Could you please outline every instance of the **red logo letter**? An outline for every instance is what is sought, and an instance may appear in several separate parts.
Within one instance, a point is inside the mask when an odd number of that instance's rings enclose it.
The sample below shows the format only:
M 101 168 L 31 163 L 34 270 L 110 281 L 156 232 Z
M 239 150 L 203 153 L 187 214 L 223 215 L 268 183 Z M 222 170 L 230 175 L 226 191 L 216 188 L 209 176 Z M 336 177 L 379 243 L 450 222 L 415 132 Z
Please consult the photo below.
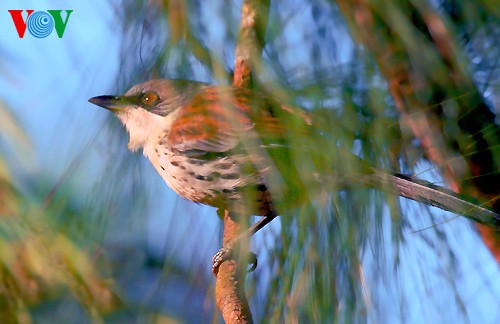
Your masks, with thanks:
M 23 38 L 26 30 L 26 23 L 28 19 L 28 17 L 35 11 L 33 10 L 26 10 L 28 14 L 25 21 L 22 17 L 22 11 L 24 10 L 8 10 L 11 15 L 19 36 L 21 38 Z

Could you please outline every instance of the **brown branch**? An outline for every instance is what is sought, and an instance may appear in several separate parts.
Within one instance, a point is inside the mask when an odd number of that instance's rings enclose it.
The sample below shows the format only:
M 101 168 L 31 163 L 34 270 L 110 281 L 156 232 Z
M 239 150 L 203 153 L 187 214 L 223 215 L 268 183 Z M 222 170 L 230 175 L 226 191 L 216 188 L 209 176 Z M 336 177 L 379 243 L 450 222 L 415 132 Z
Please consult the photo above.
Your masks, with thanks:
M 264 41 L 264 37 L 267 24 L 269 5 L 269 0 L 245 0 L 242 5 L 240 29 L 239 28 L 238 43 L 235 52 L 235 63 L 233 81 L 233 85 L 241 87 L 250 87 L 252 82 L 252 70 L 260 69 L 260 57 L 262 52 Z
M 233 85 L 241 87 L 249 87 L 252 83 L 252 78 L 251 71 L 257 67 L 263 46 L 263 42 L 267 21 L 269 6 L 269 0 L 245 0 L 242 5 L 241 18 L 238 40 L 238 44 L 235 50 L 235 63 L 233 81 Z M 246 269 L 242 269 L 237 260 L 229 260 L 222 263 L 218 270 L 215 291 L 215 297 L 217 306 L 221 311 L 223 317 L 226 323 L 252 323 L 252 317 L 244 291 Z M 226 210 L 223 217 L 224 225 L 224 230 L 223 247 L 229 247 L 232 241 L 239 237 L 242 231 L 241 225 L 238 220 L 231 217 L 231 213 Z
M 500 143 L 500 129 L 495 123 L 494 116 L 488 108 L 462 64 L 461 54 L 455 41 L 442 19 L 425 1 L 417 2 L 406 1 L 392 2 L 393 6 L 389 10 L 376 2 L 368 0 L 337 0 L 338 5 L 356 36 L 372 53 L 389 84 L 389 90 L 401 115 L 402 120 L 419 140 L 429 159 L 440 168 L 448 182 L 454 191 L 464 193 L 486 203 L 494 209 L 496 213 L 500 213 L 500 176 L 494 160 L 495 153 L 493 143 Z M 500 235 L 497 229 L 478 226 L 484 242 L 500 264 Z M 459 133 L 443 131 L 446 123 L 450 123 L 451 118 L 455 118 Z M 468 165 L 450 163 L 458 153 Z M 401 23 L 412 24 L 413 32 L 401 28 Z M 446 117 L 446 108 L 454 110 L 450 117 Z M 397 21 L 390 14 L 399 14 Z M 447 100 L 452 103 L 446 107 Z M 402 19 L 404 13 L 405 23 Z
M 374 15 L 377 9 L 369 0 L 354 1 L 342 0 L 337 2 L 344 15 L 348 20 L 355 35 L 371 52 L 374 56 L 389 84 L 389 90 L 400 113 L 400 119 L 409 127 L 421 144 L 429 157 L 442 171 L 454 190 L 458 191 L 457 175 L 447 162 L 451 160 L 452 153 L 448 151 L 443 137 L 438 126 L 439 122 L 433 114 L 427 110 L 427 103 L 420 102 L 417 97 L 417 91 L 422 89 L 423 85 L 417 76 L 409 70 L 411 63 L 403 43 L 394 36 L 394 32 L 386 22 L 379 16 Z
M 242 269 L 237 260 L 227 260 L 221 264 L 218 270 L 215 291 L 216 305 L 220 310 L 226 323 L 252 323 L 252 317 L 244 291 L 246 269 Z M 223 222 L 224 220 L 224 227 L 223 246 L 226 247 L 230 246 L 232 241 L 238 237 L 241 232 L 241 225 L 238 221 L 238 219 L 234 219 L 228 211 L 224 211 Z

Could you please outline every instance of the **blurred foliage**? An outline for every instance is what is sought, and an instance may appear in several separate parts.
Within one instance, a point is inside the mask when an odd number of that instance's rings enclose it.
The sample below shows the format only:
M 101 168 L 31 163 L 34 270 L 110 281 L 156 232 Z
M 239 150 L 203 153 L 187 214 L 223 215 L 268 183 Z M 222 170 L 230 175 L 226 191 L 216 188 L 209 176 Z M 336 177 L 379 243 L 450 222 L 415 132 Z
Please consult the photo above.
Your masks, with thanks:
M 31 309 L 67 296 L 80 304 L 80 312 L 86 311 L 93 319 L 98 319 L 100 315 L 115 309 L 119 304 L 119 300 L 112 291 L 113 281 L 110 277 L 96 271 L 96 262 L 93 258 L 94 253 L 78 241 L 78 232 L 65 229 L 63 223 L 56 223 L 57 217 L 71 218 L 78 208 L 67 201 L 51 200 L 41 200 L 34 191 L 28 192 L 19 189 L 19 184 L 12 177 L 5 160 L 0 156 L 0 314 L 0 322 L 5 323 L 20 322 L 24 323 L 29 322 Z M 16 148 L 14 158 L 22 161 L 34 153 L 25 133 L 6 106 L 2 105 L 0 109 L 1 126 L 0 131 L 2 142 Z
M 126 151 L 126 137 L 120 124 L 111 116 L 89 144 L 97 149 L 97 159 L 85 149 L 75 160 L 82 177 L 92 176 L 97 180 L 89 191 L 84 190 L 74 174 L 55 180 L 16 162 L 30 160 L 35 153 L 25 132 L 12 113 L 16 108 L 0 106 L 0 322 L 27 322 L 32 318 L 52 319 L 53 313 L 70 322 L 87 318 L 120 322 L 126 320 L 170 321 L 167 315 L 189 322 L 219 320 L 214 304 L 208 260 L 213 252 L 201 242 L 203 237 L 213 235 L 205 227 L 203 218 L 214 215 L 193 215 L 192 220 L 180 224 L 177 217 L 197 213 L 188 204 L 180 202 L 171 211 L 157 210 L 165 186 L 159 186 L 144 158 Z M 451 220 L 449 215 L 372 190 L 351 190 L 321 195 L 302 207 L 285 212 L 276 224 L 254 237 L 252 249 L 259 255 L 259 269 L 248 277 L 247 290 L 256 322 L 333 322 L 442 321 L 478 317 L 477 310 L 470 310 L 470 299 L 464 298 L 457 280 L 480 270 L 476 258 L 467 263 L 459 247 L 462 237 L 475 235 L 466 222 Z M 440 177 L 425 159 L 422 149 L 409 132 L 398 124 L 398 113 L 387 91 L 387 86 L 369 52 L 353 43 L 335 3 L 325 0 L 309 1 L 272 1 L 265 47 L 255 85 L 283 101 L 310 110 L 329 142 L 318 149 L 324 151 L 324 164 L 334 163 L 347 170 L 351 165 L 347 157 L 337 151 L 337 146 L 355 152 L 373 165 L 436 180 Z M 230 83 L 241 5 L 238 1 L 125 0 L 116 6 L 116 14 L 124 27 L 116 92 L 124 91 L 132 85 L 154 77 L 190 79 L 220 84 Z M 479 90 L 498 112 L 500 80 L 498 63 L 500 58 L 498 12 L 495 1 L 438 1 L 414 0 L 430 6 L 447 21 L 450 33 L 460 40 L 460 51 L 466 54 L 465 66 L 472 71 Z M 148 215 L 154 213 L 166 217 L 166 240 L 160 253 L 147 252 Z M 385 13 L 413 35 L 413 26 L 389 7 Z M 426 53 L 415 38 L 410 57 L 417 61 Z M 309 165 L 308 157 L 295 152 L 296 165 Z M 102 164 L 101 170 L 86 160 L 94 158 Z M 299 143 L 302 139 L 292 132 L 290 140 Z M 67 172 L 76 174 L 77 166 L 69 166 Z M 491 300 L 498 300 L 497 290 L 493 290 Z M 488 274 L 480 273 L 488 287 Z M 184 241 L 168 240 L 180 236 Z M 210 237 L 212 244 L 220 238 Z

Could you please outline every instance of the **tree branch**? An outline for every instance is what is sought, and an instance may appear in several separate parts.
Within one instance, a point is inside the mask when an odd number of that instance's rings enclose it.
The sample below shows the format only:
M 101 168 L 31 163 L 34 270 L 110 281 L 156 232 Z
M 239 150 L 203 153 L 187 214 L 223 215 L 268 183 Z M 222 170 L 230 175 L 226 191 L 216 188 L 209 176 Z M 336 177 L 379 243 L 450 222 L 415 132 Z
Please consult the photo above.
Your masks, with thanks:
M 494 156 L 500 154 L 494 144 L 500 143 L 500 128 L 495 122 L 495 116 L 488 108 L 463 64 L 462 54 L 442 17 L 425 1 L 416 2 L 408 1 L 393 2 L 390 9 L 383 8 L 384 4 L 369 0 L 350 1 L 346 0 L 337 0 L 338 5 L 356 36 L 372 53 L 389 84 L 389 90 L 400 113 L 401 119 L 412 131 L 415 137 L 419 140 L 429 159 L 439 167 L 453 190 L 473 197 L 491 206 L 496 213 L 500 213 L 500 177 Z M 497 229 L 485 227 L 478 224 L 483 240 L 500 264 L 500 234 Z M 411 29 L 401 28 L 402 19 L 415 28 Z M 451 161 L 465 161 L 467 165 L 463 163 L 451 163 Z M 451 128 L 459 131 L 443 131 Z M 454 158 L 459 154 L 461 159 Z
M 233 81 L 234 86 L 246 87 L 250 87 L 252 83 L 252 75 L 251 71 L 257 66 L 262 52 L 264 36 L 267 23 L 269 4 L 268 0 L 256 1 L 258 0 L 244 0 L 242 5 L 240 26 L 238 40 L 238 44 L 235 50 L 235 63 Z M 215 291 L 215 297 L 217 306 L 221 311 L 224 319 L 226 323 L 252 323 L 252 317 L 244 291 L 246 269 L 242 269 L 236 260 L 229 260 L 222 263 L 218 270 Z M 223 247 L 228 247 L 242 232 L 240 222 L 232 217 L 230 212 L 226 210 L 223 217 L 224 225 L 224 230 Z
M 245 269 L 242 270 L 238 260 L 227 260 L 220 265 L 218 270 L 215 291 L 216 305 L 220 310 L 226 323 L 252 323 L 252 315 L 249 308 L 244 289 L 245 283 Z M 226 210 L 223 217 L 224 227 L 223 246 L 228 247 L 234 239 L 238 237 L 241 232 L 241 225 L 238 220 L 233 218 L 230 213 Z

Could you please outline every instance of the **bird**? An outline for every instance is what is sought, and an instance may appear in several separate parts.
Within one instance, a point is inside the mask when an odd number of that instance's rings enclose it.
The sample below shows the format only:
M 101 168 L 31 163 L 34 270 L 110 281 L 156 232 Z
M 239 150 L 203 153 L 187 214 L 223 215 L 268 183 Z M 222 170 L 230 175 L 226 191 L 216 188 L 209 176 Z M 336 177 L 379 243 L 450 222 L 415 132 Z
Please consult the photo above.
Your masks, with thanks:
M 378 169 L 369 165 L 356 155 L 342 151 L 307 111 L 280 101 L 263 91 L 233 86 L 212 85 L 196 81 L 168 79 L 154 79 L 134 86 L 123 95 L 103 95 L 90 98 L 91 103 L 112 111 L 124 125 L 130 136 L 128 147 L 132 152 L 140 149 L 169 187 L 180 196 L 193 202 L 212 206 L 220 210 L 228 210 L 238 215 L 247 216 L 254 215 L 263 217 L 240 237 L 249 237 L 285 211 L 314 200 L 317 195 L 326 190 L 356 187 L 380 188 L 405 197 L 473 218 L 479 222 L 500 224 L 500 216 L 491 210 L 480 205 L 474 199 L 457 194 L 446 188 L 406 175 Z M 233 252 L 231 247 L 222 249 L 213 257 L 213 270 L 215 274 L 218 268 Z

